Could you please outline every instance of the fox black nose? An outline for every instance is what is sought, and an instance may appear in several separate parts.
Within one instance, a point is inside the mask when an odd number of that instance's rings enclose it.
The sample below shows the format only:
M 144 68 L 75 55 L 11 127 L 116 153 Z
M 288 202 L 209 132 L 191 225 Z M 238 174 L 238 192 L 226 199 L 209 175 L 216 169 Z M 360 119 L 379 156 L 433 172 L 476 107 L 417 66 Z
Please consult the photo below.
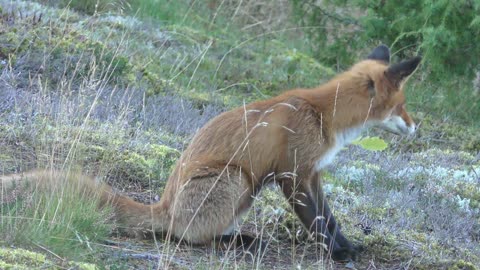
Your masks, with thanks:
M 411 134 L 415 133 L 417 129 L 416 125 L 417 124 L 413 123 L 409 125 L 408 128 L 408 133 Z

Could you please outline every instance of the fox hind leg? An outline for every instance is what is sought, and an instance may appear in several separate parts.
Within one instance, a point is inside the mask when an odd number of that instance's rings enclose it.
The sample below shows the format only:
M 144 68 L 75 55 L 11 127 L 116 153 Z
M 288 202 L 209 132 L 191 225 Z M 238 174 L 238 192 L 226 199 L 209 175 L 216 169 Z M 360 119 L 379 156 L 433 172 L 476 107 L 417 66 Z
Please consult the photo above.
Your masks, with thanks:
M 242 173 L 240 169 L 235 167 L 229 167 L 223 171 L 219 170 L 217 175 L 210 173 L 206 177 L 197 176 L 189 181 L 177 191 L 176 198 L 172 204 L 170 211 L 170 215 L 173 219 L 171 229 L 176 238 L 192 244 L 210 244 L 213 240 L 228 241 L 235 241 L 238 245 L 244 241 L 243 246 L 253 246 L 256 241 L 251 241 L 253 237 L 236 236 L 230 232 L 239 222 L 240 216 L 247 211 L 252 202 L 252 191 L 248 176 Z

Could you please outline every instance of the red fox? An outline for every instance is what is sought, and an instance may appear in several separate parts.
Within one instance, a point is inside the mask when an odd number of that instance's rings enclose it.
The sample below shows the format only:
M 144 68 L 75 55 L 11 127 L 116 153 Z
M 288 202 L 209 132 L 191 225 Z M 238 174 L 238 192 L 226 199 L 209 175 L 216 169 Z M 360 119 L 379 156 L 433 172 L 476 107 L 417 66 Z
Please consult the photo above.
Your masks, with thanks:
M 120 195 L 114 195 L 112 202 L 119 221 L 129 227 L 168 233 L 191 244 L 207 244 L 216 239 L 249 243 L 250 247 L 262 248 L 263 243 L 246 235 L 234 235 L 233 230 L 252 203 L 253 197 L 270 181 L 278 184 L 298 217 L 307 229 L 328 247 L 328 252 L 334 260 L 354 259 L 357 251 L 341 232 L 323 194 L 320 171 L 331 162 L 338 151 L 358 137 L 365 128 L 377 126 L 397 134 L 407 135 L 415 132 L 415 123 L 405 110 L 405 97 L 402 89 L 405 81 L 414 72 L 421 61 L 419 56 L 389 66 L 390 54 L 388 46 L 380 45 L 365 59 L 323 85 L 313 89 L 295 89 L 270 99 L 256 102 L 218 115 L 199 130 L 176 164 L 173 172 L 169 178 L 162 199 L 156 204 L 147 206 Z M 106 203 L 109 196 L 103 196 Z

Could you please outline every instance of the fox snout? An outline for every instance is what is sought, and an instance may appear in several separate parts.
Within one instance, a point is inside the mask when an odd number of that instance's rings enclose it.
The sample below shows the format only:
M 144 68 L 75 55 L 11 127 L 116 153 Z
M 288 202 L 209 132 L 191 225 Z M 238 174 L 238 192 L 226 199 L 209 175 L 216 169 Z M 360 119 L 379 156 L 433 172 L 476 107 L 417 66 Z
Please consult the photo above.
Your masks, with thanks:
M 400 135 L 410 135 L 414 134 L 417 128 L 415 123 L 409 116 L 405 119 L 404 117 L 396 115 L 395 115 L 388 117 L 384 120 L 383 120 L 379 126 L 384 129 L 390 132 Z

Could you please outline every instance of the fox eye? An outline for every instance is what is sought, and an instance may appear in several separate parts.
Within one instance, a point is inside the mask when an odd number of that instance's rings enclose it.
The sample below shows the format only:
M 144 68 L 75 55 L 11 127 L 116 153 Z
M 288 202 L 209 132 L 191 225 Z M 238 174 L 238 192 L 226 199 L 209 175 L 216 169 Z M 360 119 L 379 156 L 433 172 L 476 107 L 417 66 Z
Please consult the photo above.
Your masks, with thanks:
M 375 95 L 375 84 L 373 80 L 371 79 L 369 79 L 367 86 L 368 91 L 370 98 L 373 98 Z

